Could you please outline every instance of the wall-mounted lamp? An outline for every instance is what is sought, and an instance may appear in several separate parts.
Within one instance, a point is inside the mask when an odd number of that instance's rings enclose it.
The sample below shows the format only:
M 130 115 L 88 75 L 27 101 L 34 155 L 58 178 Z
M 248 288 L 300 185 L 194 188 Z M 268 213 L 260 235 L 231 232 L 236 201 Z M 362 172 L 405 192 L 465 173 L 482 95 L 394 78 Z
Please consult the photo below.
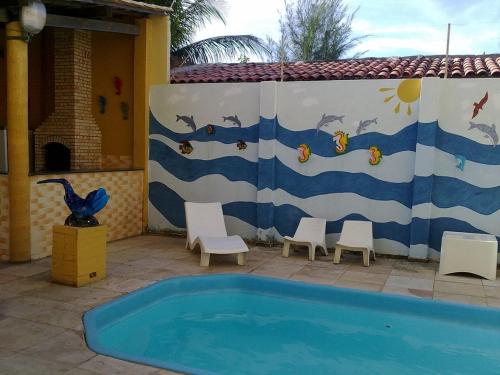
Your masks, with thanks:
M 27 5 L 21 7 L 20 16 L 20 21 L 23 33 L 23 36 L 11 36 L 6 39 L 16 39 L 23 40 L 29 42 L 32 36 L 37 34 L 44 28 L 46 21 L 47 16 L 45 7 L 41 0 L 29 0 Z

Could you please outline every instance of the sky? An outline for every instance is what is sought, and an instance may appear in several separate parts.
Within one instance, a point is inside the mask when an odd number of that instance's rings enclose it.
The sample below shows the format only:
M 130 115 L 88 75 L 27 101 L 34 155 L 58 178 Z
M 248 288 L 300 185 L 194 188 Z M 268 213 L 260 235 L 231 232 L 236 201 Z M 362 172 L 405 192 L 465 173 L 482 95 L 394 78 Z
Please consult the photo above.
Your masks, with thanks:
M 367 51 L 362 57 L 376 57 L 444 54 L 446 49 L 447 24 L 451 22 L 450 45 L 450 54 L 479 54 L 500 53 L 500 0 L 343 0 L 352 12 L 359 7 L 352 25 L 353 36 L 368 35 L 362 43 L 344 57 L 349 57 L 357 52 Z M 224 13 L 227 21 L 225 25 L 220 22 L 213 23 L 197 33 L 195 41 L 213 36 L 240 34 L 252 34 L 265 39 L 269 36 L 279 40 L 279 14 L 284 8 L 284 0 L 225 0 Z M 252 56 L 250 61 L 259 61 L 258 57 Z

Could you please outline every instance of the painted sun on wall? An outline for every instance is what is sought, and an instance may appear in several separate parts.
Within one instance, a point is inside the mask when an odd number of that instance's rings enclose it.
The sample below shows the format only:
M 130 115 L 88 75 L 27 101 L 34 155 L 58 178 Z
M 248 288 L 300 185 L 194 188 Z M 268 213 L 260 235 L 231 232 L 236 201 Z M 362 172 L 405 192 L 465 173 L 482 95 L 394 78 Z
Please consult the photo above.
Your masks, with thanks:
M 387 103 L 391 101 L 396 97 L 397 102 L 394 108 L 394 111 L 397 115 L 400 111 L 401 107 L 401 103 L 407 103 L 407 108 L 406 112 L 408 116 L 412 114 L 412 109 L 411 104 L 418 101 L 420 97 L 421 85 L 421 79 L 408 79 L 403 81 L 396 87 L 383 87 L 378 90 L 381 92 L 396 92 L 384 98 L 384 103 Z

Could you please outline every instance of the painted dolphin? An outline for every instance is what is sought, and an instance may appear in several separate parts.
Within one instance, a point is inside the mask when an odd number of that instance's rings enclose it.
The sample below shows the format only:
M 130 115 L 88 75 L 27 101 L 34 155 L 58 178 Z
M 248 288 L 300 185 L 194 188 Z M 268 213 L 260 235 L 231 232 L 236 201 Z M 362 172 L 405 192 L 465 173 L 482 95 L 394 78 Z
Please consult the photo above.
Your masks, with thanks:
M 177 117 L 176 123 L 177 122 L 180 120 L 181 120 L 186 123 L 188 127 L 190 127 L 193 131 L 194 133 L 196 130 L 196 125 L 194 121 L 193 115 L 192 114 L 189 118 L 188 116 L 184 116 L 176 115 Z
M 375 119 L 360 121 L 356 131 L 357 136 L 358 135 L 363 131 L 370 125 L 373 124 L 371 123 L 377 124 L 377 118 L 373 118 Z
M 490 126 L 485 124 L 481 124 L 472 122 L 469 122 L 470 126 L 469 126 L 468 130 L 477 129 L 483 133 L 485 138 L 489 138 L 492 142 L 494 147 L 498 144 L 499 139 L 496 130 L 495 123 Z
M 457 155 L 454 155 L 457 163 L 456 166 L 456 168 L 460 169 L 462 172 L 464 169 L 466 160 L 465 156 L 459 154 L 455 154 Z
M 226 121 L 230 121 L 233 122 L 234 125 L 236 125 L 241 128 L 242 125 L 240 120 L 239 120 L 237 115 L 233 115 L 235 116 L 224 116 L 222 117 L 224 122 Z
M 316 125 L 317 135 L 321 127 L 326 126 L 328 126 L 328 124 L 335 121 L 340 121 L 338 122 L 343 123 L 343 119 L 345 116 L 346 115 L 339 116 L 333 115 L 329 115 L 323 114 L 320 120 Z

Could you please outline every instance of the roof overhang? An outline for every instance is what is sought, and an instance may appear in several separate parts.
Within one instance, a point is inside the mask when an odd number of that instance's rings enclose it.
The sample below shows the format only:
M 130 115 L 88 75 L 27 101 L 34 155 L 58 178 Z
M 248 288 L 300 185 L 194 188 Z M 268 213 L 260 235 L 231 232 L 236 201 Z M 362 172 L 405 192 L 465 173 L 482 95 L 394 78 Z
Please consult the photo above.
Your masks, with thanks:
M 145 3 L 139 1 L 127 0 L 59 0 L 56 2 L 62 3 L 66 2 L 67 3 L 81 3 L 101 6 L 105 6 L 111 8 L 147 14 L 158 14 L 158 15 L 171 13 L 172 9 L 171 7 L 157 5 L 153 4 Z M 50 0 L 46 2 L 51 2 Z

